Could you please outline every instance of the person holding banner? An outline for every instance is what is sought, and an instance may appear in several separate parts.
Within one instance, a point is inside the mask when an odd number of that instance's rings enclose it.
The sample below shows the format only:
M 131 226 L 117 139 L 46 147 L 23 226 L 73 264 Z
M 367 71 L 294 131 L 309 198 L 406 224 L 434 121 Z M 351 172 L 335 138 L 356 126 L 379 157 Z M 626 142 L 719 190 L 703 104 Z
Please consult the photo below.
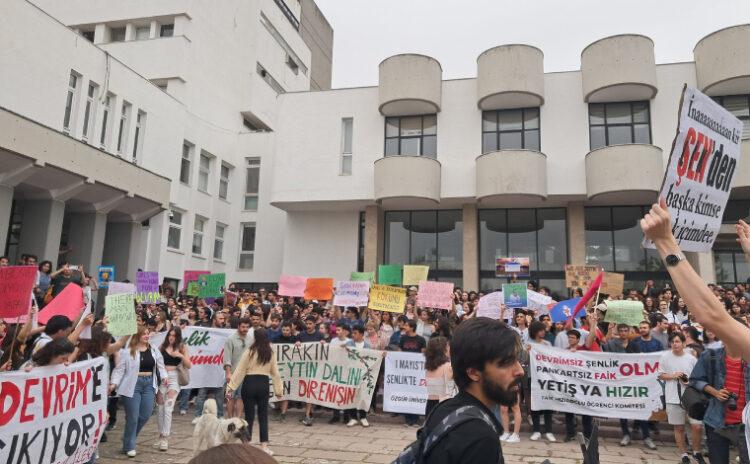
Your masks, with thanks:
M 169 438 L 171 431 L 172 415 L 177 396 L 180 391 L 177 368 L 181 365 L 186 369 L 190 369 L 192 365 L 188 353 L 187 347 L 183 342 L 181 328 L 174 326 L 167 333 L 162 344 L 159 349 L 163 357 L 168 380 L 167 384 L 160 386 L 156 399 L 158 407 L 157 418 L 159 434 L 158 446 L 161 451 L 167 451 L 169 446 Z

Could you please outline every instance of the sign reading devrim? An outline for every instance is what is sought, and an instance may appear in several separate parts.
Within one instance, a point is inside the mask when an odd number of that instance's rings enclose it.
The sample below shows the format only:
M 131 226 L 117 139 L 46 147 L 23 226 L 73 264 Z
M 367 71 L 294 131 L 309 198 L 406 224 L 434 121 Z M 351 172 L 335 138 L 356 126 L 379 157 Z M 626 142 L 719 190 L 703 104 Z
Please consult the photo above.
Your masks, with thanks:
M 307 402 L 335 409 L 353 409 L 368 410 L 375 387 L 383 355 L 382 351 L 367 349 L 359 349 L 340 346 L 332 348 L 329 344 L 313 343 L 303 343 L 298 345 L 292 344 L 273 344 L 283 385 L 283 397 L 279 400 L 286 400 Z
M 531 363 L 531 404 L 533 410 L 550 410 L 601 417 L 646 420 L 659 420 L 664 408 L 661 401 L 663 390 L 661 383 L 657 380 L 659 361 L 662 353 L 628 354 L 593 352 L 573 352 L 540 345 L 532 345 L 530 353 Z

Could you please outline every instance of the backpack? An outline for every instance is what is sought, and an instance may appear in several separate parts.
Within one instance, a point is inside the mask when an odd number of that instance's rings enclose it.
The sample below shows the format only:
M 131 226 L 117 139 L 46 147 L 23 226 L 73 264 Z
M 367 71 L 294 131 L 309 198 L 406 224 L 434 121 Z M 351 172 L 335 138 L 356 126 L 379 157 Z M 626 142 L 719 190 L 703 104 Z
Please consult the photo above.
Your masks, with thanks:
M 481 420 L 491 427 L 499 435 L 491 418 L 477 406 L 467 405 L 457 409 L 443 419 L 432 431 L 429 435 L 424 436 L 424 426 L 417 431 L 417 439 L 405 448 L 391 464 L 419 464 L 427 462 L 427 458 L 430 452 L 451 430 L 464 423 L 475 420 Z M 498 462 L 503 463 L 502 454 Z M 429 415 L 425 422 L 426 424 L 429 419 Z

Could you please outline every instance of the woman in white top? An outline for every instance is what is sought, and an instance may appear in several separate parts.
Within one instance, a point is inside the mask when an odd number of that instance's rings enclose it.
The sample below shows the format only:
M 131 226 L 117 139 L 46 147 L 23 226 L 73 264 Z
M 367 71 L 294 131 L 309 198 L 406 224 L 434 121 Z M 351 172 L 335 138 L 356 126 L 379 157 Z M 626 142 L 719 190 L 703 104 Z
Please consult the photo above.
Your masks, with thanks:
M 112 374 L 110 382 L 110 391 L 116 389 L 123 403 L 126 416 L 126 423 L 123 435 L 123 451 L 129 457 L 136 457 L 136 452 L 135 448 L 137 436 L 152 414 L 156 392 L 159 384 L 168 385 L 169 381 L 168 373 L 165 367 L 163 357 L 159 350 L 150 346 L 149 341 L 151 331 L 145 326 L 140 326 L 130 340 L 127 347 L 120 351 L 119 361 Z
M 448 339 L 444 337 L 435 337 L 429 340 L 425 350 L 425 357 L 426 381 L 428 396 L 426 407 L 425 416 L 428 416 L 432 409 L 441 402 L 454 396 L 456 388 L 454 383 L 450 359 L 450 351 Z

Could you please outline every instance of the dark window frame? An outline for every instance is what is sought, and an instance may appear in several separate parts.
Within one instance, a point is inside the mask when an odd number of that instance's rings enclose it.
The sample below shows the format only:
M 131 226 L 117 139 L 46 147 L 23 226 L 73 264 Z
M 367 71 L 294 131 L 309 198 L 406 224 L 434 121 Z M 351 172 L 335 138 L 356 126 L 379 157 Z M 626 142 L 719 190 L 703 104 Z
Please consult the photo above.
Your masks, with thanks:
M 384 156 L 417 156 L 437 159 L 437 114 L 424 114 L 421 115 L 389 116 L 384 118 L 384 141 L 383 152 Z M 421 127 L 419 136 L 402 136 L 401 134 L 402 118 L 415 118 L 420 117 Z M 420 155 L 406 155 L 402 154 L 402 139 L 420 139 Z M 434 156 L 424 154 L 424 137 L 435 137 L 435 152 Z M 424 117 L 435 117 L 435 134 L 424 134 Z M 387 136 L 388 128 L 388 121 L 398 119 L 398 136 Z M 387 154 L 387 141 L 398 139 L 398 147 L 397 154 Z
M 750 94 L 736 94 L 734 95 L 726 95 L 711 97 L 713 100 L 726 109 L 724 106 L 724 98 L 737 98 L 744 97 L 747 101 L 749 111 L 747 116 L 735 116 L 743 122 L 743 133 L 745 124 L 746 125 L 750 126 Z
M 366 212 L 362 211 L 359 214 L 359 228 L 358 233 L 357 272 L 364 272 L 365 239 L 364 241 L 366 222 Z
M 650 112 L 650 101 L 646 100 L 644 101 L 619 102 L 589 103 L 588 108 L 588 119 L 590 146 L 590 150 L 592 150 L 614 145 L 609 142 L 609 127 L 630 127 L 631 137 L 631 141 L 627 144 L 642 144 L 645 142 L 635 142 L 635 126 L 646 124 L 648 127 L 649 140 L 646 144 L 653 144 L 652 124 L 652 120 Z M 622 104 L 629 104 L 631 123 L 607 123 L 607 105 L 619 105 Z M 604 127 L 605 145 L 598 147 L 592 146 L 592 127 Z M 647 117 L 646 123 L 641 122 L 635 123 L 633 117 L 635 104 L 645 104 Z M 604 124 L 592 124 L 591 119 L 591 110 L 593 106 L 599 106 L 600 104 L 603 108 L 604 112 Z
M 718 285 L 734 285 L 741 284 L 745 285 L 747 283 L 745 282 L 738 281 L 737 262 L 737 258 L 739 254 L 744 261 L 744 252 L 741 250 L 720 248 L 713 251 L 714 255 L 714 262 L 717 263 L 717 254 L 731 254 L 732 258 L 732 265 L 734 281 L 719 281 L 717 274 L 716 278 L 717 282 L 715 283 Z M 716 264 L 714 264 L 714 270 L 716 270 Z
M 506 150 L 515 150 L 519 149 L 541 151 L 541 114 L 540 107 L 526 107 L 522 108 L 506 109 L 482 111 L 482 126 L 481 136 L 482 154 L 490 153 L 495 151 Z M 521 129 L 509 130 L 500 130 L 499 116 L 502 112 L 521 111 Z M 521 148 L 502 148 L 500 142 L 501 139 L 500 134 L 520 133 L 521 133 Z M 538 149 L 531 148 L 527 148 L 526 139 L 526 133 L 530 131 L 537 131 L 538 135 Z M 526 129 L 526 111 L 533 110 L 537 112 L 537 128 Z M 494 131 L 488 131 L 484 130 L 484 116 L 489 113 L 494 113 L 496 128 Z M 484 141 L 485 134 L 492 134 L 493 132 L 496 135 L 496 144 L 497 148 L 493 150 L 485 150 Z

